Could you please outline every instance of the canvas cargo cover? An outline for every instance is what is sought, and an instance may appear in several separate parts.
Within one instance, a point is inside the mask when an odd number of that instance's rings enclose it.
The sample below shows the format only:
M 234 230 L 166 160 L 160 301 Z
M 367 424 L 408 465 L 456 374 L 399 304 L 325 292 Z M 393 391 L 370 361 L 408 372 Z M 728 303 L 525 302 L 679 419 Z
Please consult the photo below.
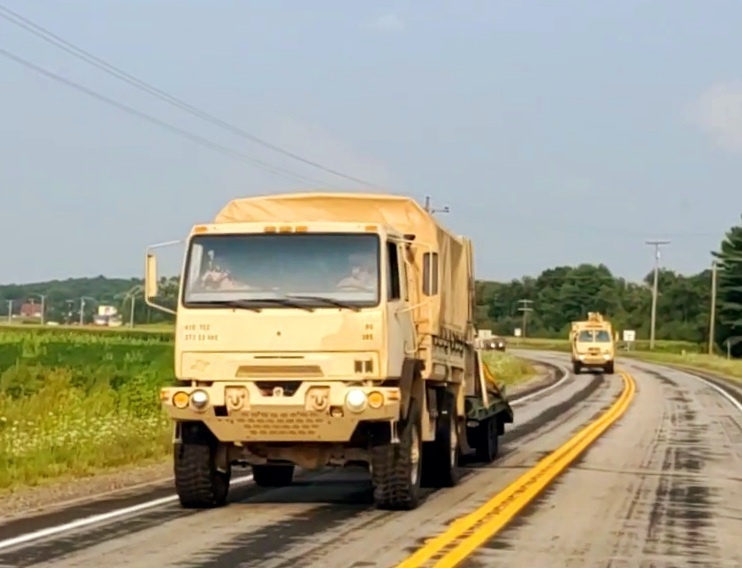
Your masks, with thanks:
M 416 242 L 430 245 L 439 256 L 439 293 L 430 304 L 419 309 L 419 332 L 440 335 L 446 330 L 465 335 L 468 340 L 472 341 L 474 292 L 473 254 L 470 240 L 453 234 L 439 224 L 436 219 L 412 198 L 390 194 L 338 193 L 323 193 L 317 192 L 268 195 L 232 200 L 224 206 L 214 219 L 214 223 L 255 222 L 355 222 L 386 225 L 404 234 L 416 234 Z M 416 249 L 417 265 L 422 267 L 422 255 L 430 249 L 419 245 Z

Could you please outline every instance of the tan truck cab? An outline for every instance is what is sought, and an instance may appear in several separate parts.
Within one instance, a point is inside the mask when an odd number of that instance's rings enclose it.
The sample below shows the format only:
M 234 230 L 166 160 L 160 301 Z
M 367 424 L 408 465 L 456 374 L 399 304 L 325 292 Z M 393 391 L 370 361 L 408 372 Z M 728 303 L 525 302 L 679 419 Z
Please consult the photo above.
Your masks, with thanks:
M 572 322 L 570 332 L 570 341 L 571 345 L 573 370 L 575 374 L 579 374 L 583 368 L 594 369 L 601 369 L 606 374 L 614 374 L 615 344 L 615 339 L 611 323 L 598 312 L 589 312 L 587 320 Z
M 378 508 L 411 509 L 419 504 L 421 483 L 440 488 L 458 483 L 460 459 L 472 455 L 489 462 L 497 455 L 497 441 L 514 414 L 496 380 L 488 374 L 473 343 L 474 279 L 471 240 L 451 234 L 413 199 L 385 194 L 300 193 L 236 199 L 226 204 L 211 223 L 194 226 L 187 239 L 178 300 L 175 342 L 175 385 L 161 389 L 161 403 L 173 420 L 175 485 L 183 507 L 211 507 L 225 504 L 233 465 L 250 465 L 256 485 L 280 486 L 292 483 L 296 467 L 307 470 L 358 463 L 370 469 Z M 156 258 L 150 249 L 147 257 L 146 302 L 158 308 Z

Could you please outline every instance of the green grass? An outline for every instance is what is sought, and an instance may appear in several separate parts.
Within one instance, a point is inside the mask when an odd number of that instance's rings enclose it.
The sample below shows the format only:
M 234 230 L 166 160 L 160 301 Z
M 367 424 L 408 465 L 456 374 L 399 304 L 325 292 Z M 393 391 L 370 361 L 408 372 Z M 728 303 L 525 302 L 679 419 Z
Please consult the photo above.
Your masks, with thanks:
M 512 386 L 529 379 L 536 373 L 534 366 L 529 362 L 504 352 L 492 351 L 482 353 L 483 361 L 494 375 L 500 385 Z
M 172 336 L 97 333 L 91 332 L 0 327 L 0 490 L 39 484 L 62 477 L 77 477 L 103 470 L 163 459 L 169 451 L 169 424 L 159 404 L 158 387 L 172 380 Z

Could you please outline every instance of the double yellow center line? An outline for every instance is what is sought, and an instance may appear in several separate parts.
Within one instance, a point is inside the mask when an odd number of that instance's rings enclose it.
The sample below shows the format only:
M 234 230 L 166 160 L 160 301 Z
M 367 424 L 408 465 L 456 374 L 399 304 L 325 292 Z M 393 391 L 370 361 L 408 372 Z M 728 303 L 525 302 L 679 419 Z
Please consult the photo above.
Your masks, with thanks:
M 622 393 L 606 412 L 582 430 L 562 446 L 543 459 L 514 482 L 475 511 L 454 521 L 445 532 L 429 540 L 419 549 L 395 568 L 419 568 L 434 561 L 433 568 L 452 568 L 458 565 L 478 548 L 500 531 L 588 447 L 625 413 L 634 397 L 636 386 L 632 377 L 620 371 L 624 386 Z

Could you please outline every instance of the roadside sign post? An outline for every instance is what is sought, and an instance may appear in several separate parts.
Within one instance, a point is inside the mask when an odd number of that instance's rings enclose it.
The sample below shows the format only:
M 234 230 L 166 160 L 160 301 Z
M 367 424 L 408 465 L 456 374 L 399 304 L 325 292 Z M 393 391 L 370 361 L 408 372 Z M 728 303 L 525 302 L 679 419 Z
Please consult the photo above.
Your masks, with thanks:
M 623 340 L 627 346 L 627 351 L 631 351 L 634 343 L 636 339 L 636 334 L 635 330 L 623 330 Z

